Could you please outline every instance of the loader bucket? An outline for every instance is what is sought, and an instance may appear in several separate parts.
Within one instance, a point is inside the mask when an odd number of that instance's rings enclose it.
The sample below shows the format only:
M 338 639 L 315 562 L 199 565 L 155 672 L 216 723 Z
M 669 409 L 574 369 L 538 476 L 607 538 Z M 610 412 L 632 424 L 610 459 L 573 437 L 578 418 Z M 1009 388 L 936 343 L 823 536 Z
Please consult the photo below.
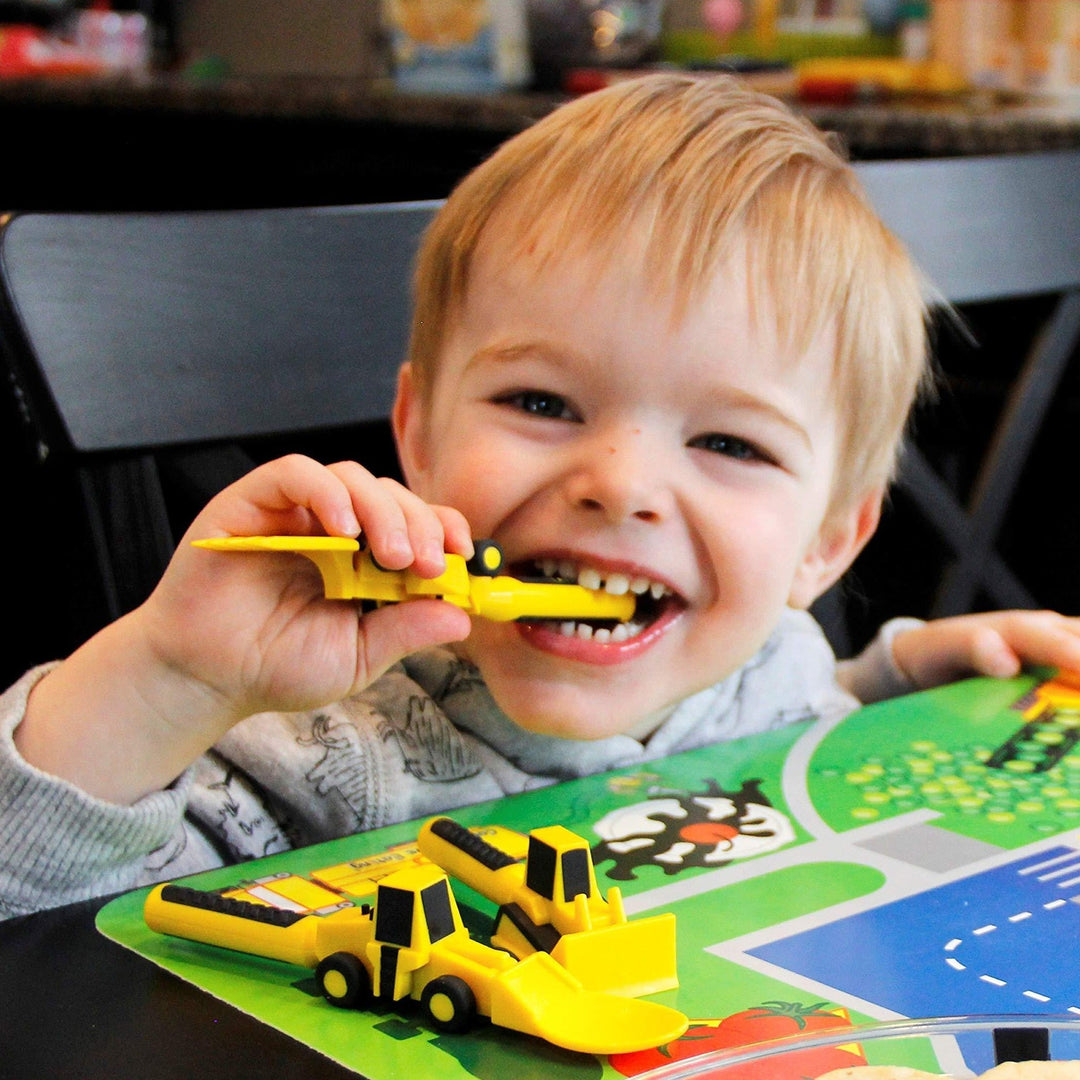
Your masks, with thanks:
M 536 953 L 501 974 L 493 981 L 491 989 L 491 1020 L 495 1024 L 533 1035 L 570 1050 L 604 1055 L 652 1048 L 678 1038 L 688 1027 L 687 1017 L 676 1010 L 656 1003 L 587 990 L 546 953 Z
M 564 934 L 551 951 L 551 956 L 589 990 L 609 992 L 629 997 L 651 994 L 677 987 L 675 927 L 675 915 L 663 914 L 586 931 Z

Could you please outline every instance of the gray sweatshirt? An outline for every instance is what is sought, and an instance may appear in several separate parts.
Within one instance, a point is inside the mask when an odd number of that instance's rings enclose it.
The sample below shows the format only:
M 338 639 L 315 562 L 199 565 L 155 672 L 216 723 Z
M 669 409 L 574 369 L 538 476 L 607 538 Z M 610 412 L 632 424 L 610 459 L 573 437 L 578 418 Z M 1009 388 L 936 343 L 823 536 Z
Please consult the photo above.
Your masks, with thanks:
M 171 785 L 127 807 L 106 803 L 26 763 L 14 748 L 13 733 L 23 716 L 31 688 L 52 666 L 31 670 L 0 698 L 0 918 L 31 912 L 435 813 L 593 773 L 634 766 L 679 752 L 768 730 L 812 717 L 836 717 L 857 708 L 860 702 L 837 683 L 837 663 L 818 625 L 806 613 L 788 611 L 759 654 L 727 679 L 682 701 L 645 743 L 625 734 L 594 741 L 568 740 L 530 733 L 518 728 L 496 707 L 476 669 L 442 647 L 423 651 L 397 665 L 361 694 L 311 712 L 258 714 L 243 720 Z M 888 623 L 874 643 L 848 667 L 844 681 L 867 700 L 912 690 L 892 663 L 890 642 L 897 625 Z

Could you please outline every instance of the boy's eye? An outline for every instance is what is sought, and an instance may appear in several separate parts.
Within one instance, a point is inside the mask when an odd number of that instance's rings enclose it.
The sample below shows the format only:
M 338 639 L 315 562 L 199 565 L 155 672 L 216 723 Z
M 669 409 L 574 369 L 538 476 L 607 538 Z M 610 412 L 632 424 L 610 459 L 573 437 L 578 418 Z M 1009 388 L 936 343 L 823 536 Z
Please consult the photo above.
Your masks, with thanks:
M 736 436 L 718 433 L 710 433 L 695 437 L 689 442 L 689 446 L 736 459 L 740 461 L 766 461 L 770 460 L 768 455 L 749 442 Z
M 541 390 L 526 390 L 507 395 L 496 400 L 501 404 L 509 404 L 529 414 L 546 418 L 571 420 L 575 418 L 565 399 L 559 395 Z

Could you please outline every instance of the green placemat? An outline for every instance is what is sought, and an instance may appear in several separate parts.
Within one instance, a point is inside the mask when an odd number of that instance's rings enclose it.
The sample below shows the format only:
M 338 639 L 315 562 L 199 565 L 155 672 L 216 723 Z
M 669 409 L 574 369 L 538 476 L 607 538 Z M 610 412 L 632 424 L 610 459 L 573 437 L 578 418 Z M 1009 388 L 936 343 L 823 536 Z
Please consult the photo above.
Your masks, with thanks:
M 1064 707 L 1034 725 L 1023 714 L 1042 678 L 1028 676 L 1008 681 L 974 680 L 863 709 L 838 724 L 808 723 L 671 757 L 642 768 L 591 777 L 456 811 L 453 818 L 470 827 L 494 823 L 523 833 L 541 825 L 562 824 L 591 841 L 602 891 L 618 883 L 631 915 L 669 911 L 677 915 L 680 988 L 654 997 L 690 1016 L 696 1048 L 717 1045 L 718 1020 L 772 999 L 842 1010 L 855 1024 L 891 1014 L 746 958 L 745 942 L 782 924 L 805 928 L 828 920 L 844 906 L 871 904 L 883 886 L 904 889 L 876 859 L 858 853 L 887 851 L 902 880 L 907 857 L 914 882 L 923 880 L 938 835 L 945 858 L 975 860 L 1045 842 L 1080 826 L 1080 754 L 1073 754 L 1072 714 Z M 145 889 L 111 901 L 97 916 L 104 935 L 373 1080 L 418 1076 L 540 1079 L 629 1075 L 644 1062 L 571 1053 L 483 1022 L 467 1035 L 438 1035 L 407 1005 L 368 1012 L 336 1009 L 322 1000 L 307 969 L 152 933 L 141 919 Z M 415 821 L 197 875 L 184 883 L 210 890 L 285 871 L 301 875 L 367 857 L 416 839 Z M 477 937 L 489 926 L 493 906 L 467 888 L 454 886 L 466 922 Z M 932 1069 L 936 1060 L 928 1047 L 906 1063 Z M 904 837 L 918 837 L 918 854 L 905 856 Z

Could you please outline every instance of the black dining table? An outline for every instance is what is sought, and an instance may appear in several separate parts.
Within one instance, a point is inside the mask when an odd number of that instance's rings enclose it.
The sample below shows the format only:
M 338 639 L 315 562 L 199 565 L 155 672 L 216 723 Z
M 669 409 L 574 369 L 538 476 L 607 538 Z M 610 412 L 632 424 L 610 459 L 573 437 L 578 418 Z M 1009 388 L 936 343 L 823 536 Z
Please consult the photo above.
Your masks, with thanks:
M 93 920 L 107 897 L 0 922 L 0 1080 L 60 1078 L 83 1080 L 247 1080 L 295 1076 L 310 1080 L 345 1080 L 358 1074 L 172 975 L 98 933 Z

